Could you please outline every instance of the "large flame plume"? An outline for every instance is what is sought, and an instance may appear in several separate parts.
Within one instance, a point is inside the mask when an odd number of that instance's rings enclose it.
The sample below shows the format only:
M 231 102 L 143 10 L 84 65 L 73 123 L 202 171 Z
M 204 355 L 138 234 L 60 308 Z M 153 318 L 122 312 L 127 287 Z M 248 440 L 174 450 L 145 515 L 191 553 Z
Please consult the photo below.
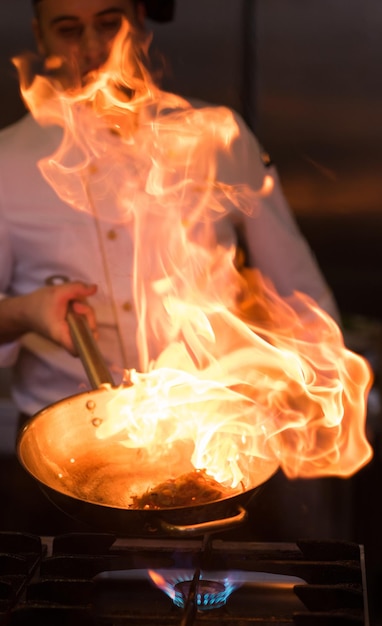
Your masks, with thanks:
M 373 376 L 366 361 L 346 348 L 340 328 L 313 300 L 300 292 L 283 299 L 259 272 L 240 266 L 240 249 L 219 245 L 215 230 L 233 207 L 256 218 L 260 197 L 272 189 L 272 178 L 265 177 L 256 190 L 240 184 L 223 184 L 218 178 L 218 159 L 235 159 L 231 146 L 240 131 L 232 113 L 224 107 L 195 108 L 181 98 L 158 89 L 145 66 L 135 33 L 124 23 L 107 62 L 78 85 L 64 90 L 51 77 L 39 76 L 27 82 L 23 59 L 17 59 L 24 100 L 40 124 L 59 124 L 63 129 L 63 139 L 57 152 L 40 163 L 41 172 L 62 199 L 76 210 L 88 211 L 90 202 L 100 208 L 99 218 L 113 219 L 131 229 L 134 242 L 134 292 L 138 326 L 137 336 L 142 370 L 127 373 L 134 385 L 122 389 L 96 434 L 101 438 L 113 437 L 127 448 L 147 448 L 152 459 L 172 449 L 180 441 L 192 442 L 189 453 L 193 467 L 205 470 L 218 481 L 230 486 L 251 485 L 258 461 L 279 465 L 288 477 L 349 476 L 369 461 L 373 452 L 365 437 L 366 403 Z

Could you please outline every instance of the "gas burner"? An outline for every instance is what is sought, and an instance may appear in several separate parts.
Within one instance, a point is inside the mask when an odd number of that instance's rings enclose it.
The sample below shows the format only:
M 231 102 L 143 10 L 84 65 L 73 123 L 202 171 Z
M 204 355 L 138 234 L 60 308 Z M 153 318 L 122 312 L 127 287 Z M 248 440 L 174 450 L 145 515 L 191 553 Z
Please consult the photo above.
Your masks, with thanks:
M 196 587 L 195 603 L 199 611 L 219 608 L 225 605 L 228 598 L 233 589 L 227 589 L 225 584 L 218 581 L 198 579 Z M 180 608 L 184 608 L 191 591 L 193 580 L 186 580 L 178 583 L 174 586 L 175 594 L 173 600 L 175 605 Z
M 148 574 L 155 585 L 169 597 L 177 607 L 184 608 L 192 593 L 194 597 L 193 601 L 198 611 L 202 611 L 219 608 L 225 605 L 232 593 L 244 585 L 255 585 L 274 586 L 287 585 L 291 587 L 297 584 L 302 584 L 306 582 L 301 578 L 296 576 L 280 575 L 267 572 L 233 571 L 226 572 L 222 571 L 178 570 L 160 570 L 154 571 L 150 570 Z M 135 577 L 146 578 L 147 572 L 114 572 L 115 579 Z
M 149 571 L 150 578 L 158 588 L 162 590 L 173 602 L 178 608 L 185 608 L 188 602 L 192 601 L 198 611 L 202 611 L 219 608 L 225 605 L 228 598 L 231 594 L 241 583 L 232 583 L 228 573 L 216 572 L 202 572 L 198 569 L 194 572 L 190 570 L 184 571 L 163 570 L 161 571 Z

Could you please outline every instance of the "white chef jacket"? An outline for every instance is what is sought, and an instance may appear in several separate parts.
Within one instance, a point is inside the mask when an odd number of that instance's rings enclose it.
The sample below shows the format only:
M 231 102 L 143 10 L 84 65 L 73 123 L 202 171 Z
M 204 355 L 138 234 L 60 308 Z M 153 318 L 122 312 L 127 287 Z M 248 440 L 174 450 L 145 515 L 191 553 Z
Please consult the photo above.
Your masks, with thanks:
M 49 276 L 58 274 L 98 285 L 97 294 L 91 298 L 99 328 L 99 346 L 117 384 L 121 381 L 124 369 L 140 368 L 136 339 L 137 320 L 134 307 L 132 283 L 134 249 L 130 224 L 97 219 L 95 214 L 75 210 L 59 198 L 40 173 L 36 162 L 54 152 L 61 140 L 61 129 L 53 126 L 42 127 L 28 114 L 19 121 L 0 133 L 0 297 L 25 294 L 41 287 Z M 241 135 L 234 145 L 235 161 L 222 159 L 218 171 L 218 180 L 228 184 L 246 184 L 258 190 L 265 175 L 273 176 L 274 186 L 272 193 L 260 198 L 255 219 L 240 213 L 218 225 L 224 245 L 229 245 L 235 241 L 238 226 L 244 235 L 248 264 L 257 268 L 272 281 L 281 296 L 288 295 L 297 290 L 310 295 L 329 314 L 338 319 L 336 305 L 311 251 L 298 228 L 280 188 L 275 169 L 264 165 L 258 143 L 238 114 L 234 114 Z M 0 366 L 14 368 L 12 396 L 20 411 L 31 415 L 54 402 L 89 388 L 89 383 L 80 360 L 50 341 L 33 333 L 28 333 L 18 341 L 0 346 Z

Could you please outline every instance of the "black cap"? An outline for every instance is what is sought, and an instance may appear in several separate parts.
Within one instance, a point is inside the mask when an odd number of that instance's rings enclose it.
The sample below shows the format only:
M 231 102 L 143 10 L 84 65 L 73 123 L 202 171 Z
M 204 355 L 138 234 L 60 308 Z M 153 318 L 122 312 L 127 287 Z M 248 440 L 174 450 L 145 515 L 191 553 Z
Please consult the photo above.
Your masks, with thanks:
M 145 3 L 148 18 L 154 21 L 161 22 L 168 22 L 173 20 L 175 12 L 175 0 L 144 0 L 144 5 Z
M 147 13 L 147 17 L 152 20 L 158 22 L 168 22 L 173 20 L 175 12 L 175 4 L 176 0 L 143 0 Z M 32 0 L 33 4 L 36 5 L 41 0 Z M 136 3 L 140 0 L 134 0 Z

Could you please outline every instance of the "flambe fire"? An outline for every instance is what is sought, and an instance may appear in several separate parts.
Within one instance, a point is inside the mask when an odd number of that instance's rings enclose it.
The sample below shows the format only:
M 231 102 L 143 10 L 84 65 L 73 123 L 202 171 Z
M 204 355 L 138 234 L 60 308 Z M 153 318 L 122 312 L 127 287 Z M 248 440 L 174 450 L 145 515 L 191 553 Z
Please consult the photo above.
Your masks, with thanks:
M 205 471 L 220 483 L 232 487 L 254 485 L 261 464 L 282 468 L 288 477 L 349 476 L 369 461 L 373 452 L 365 437 L 366 401 L 373 377 L 366 361 L 346 348 L 339 326 L 312 300 L 301 292 L 282 299 L 264 276 L 239 264 L 240 249 L 218 243 L 217 232 L 231 211 L 250 213 L 255 221 L 260 208 L 259 197 L 272 191 L 272 177 L 259 180 L 256 190 L 243 184 L 223 184 L 219 179 L 219 162 L 235 159 L 233 146 L 240 130 L 234 115 L 225 108 L 195 108 L 180 97 L 160 91 L 145 68 L 136 36 L 124 23 L 107 61 L 101 68 L 63 90 L 56 78 L 64 66 L 59 59 L 50 63 L 51 76 L 36 76 L 32 82 L 26 81 L 25 62 L 17 59 L 25 102 L 41 124 L 58 124 L 64 131 L 58 152 L 39 163 L 42 174 L 61 198 L 76 210 L 98 210 L 98 217 L 126 224 L 134 241 L 134 295 L 138 323 L 137 340 L 140 356 L 140 370 L 126 372 L 134 385 L 122 388 L 108 408 L 108 417 L 97 427 L 97 437 L 117 441 L 127 449 L 145 449 L 152 461 L 178 453 L 180 441 L 189 452 L 190 467 Z

